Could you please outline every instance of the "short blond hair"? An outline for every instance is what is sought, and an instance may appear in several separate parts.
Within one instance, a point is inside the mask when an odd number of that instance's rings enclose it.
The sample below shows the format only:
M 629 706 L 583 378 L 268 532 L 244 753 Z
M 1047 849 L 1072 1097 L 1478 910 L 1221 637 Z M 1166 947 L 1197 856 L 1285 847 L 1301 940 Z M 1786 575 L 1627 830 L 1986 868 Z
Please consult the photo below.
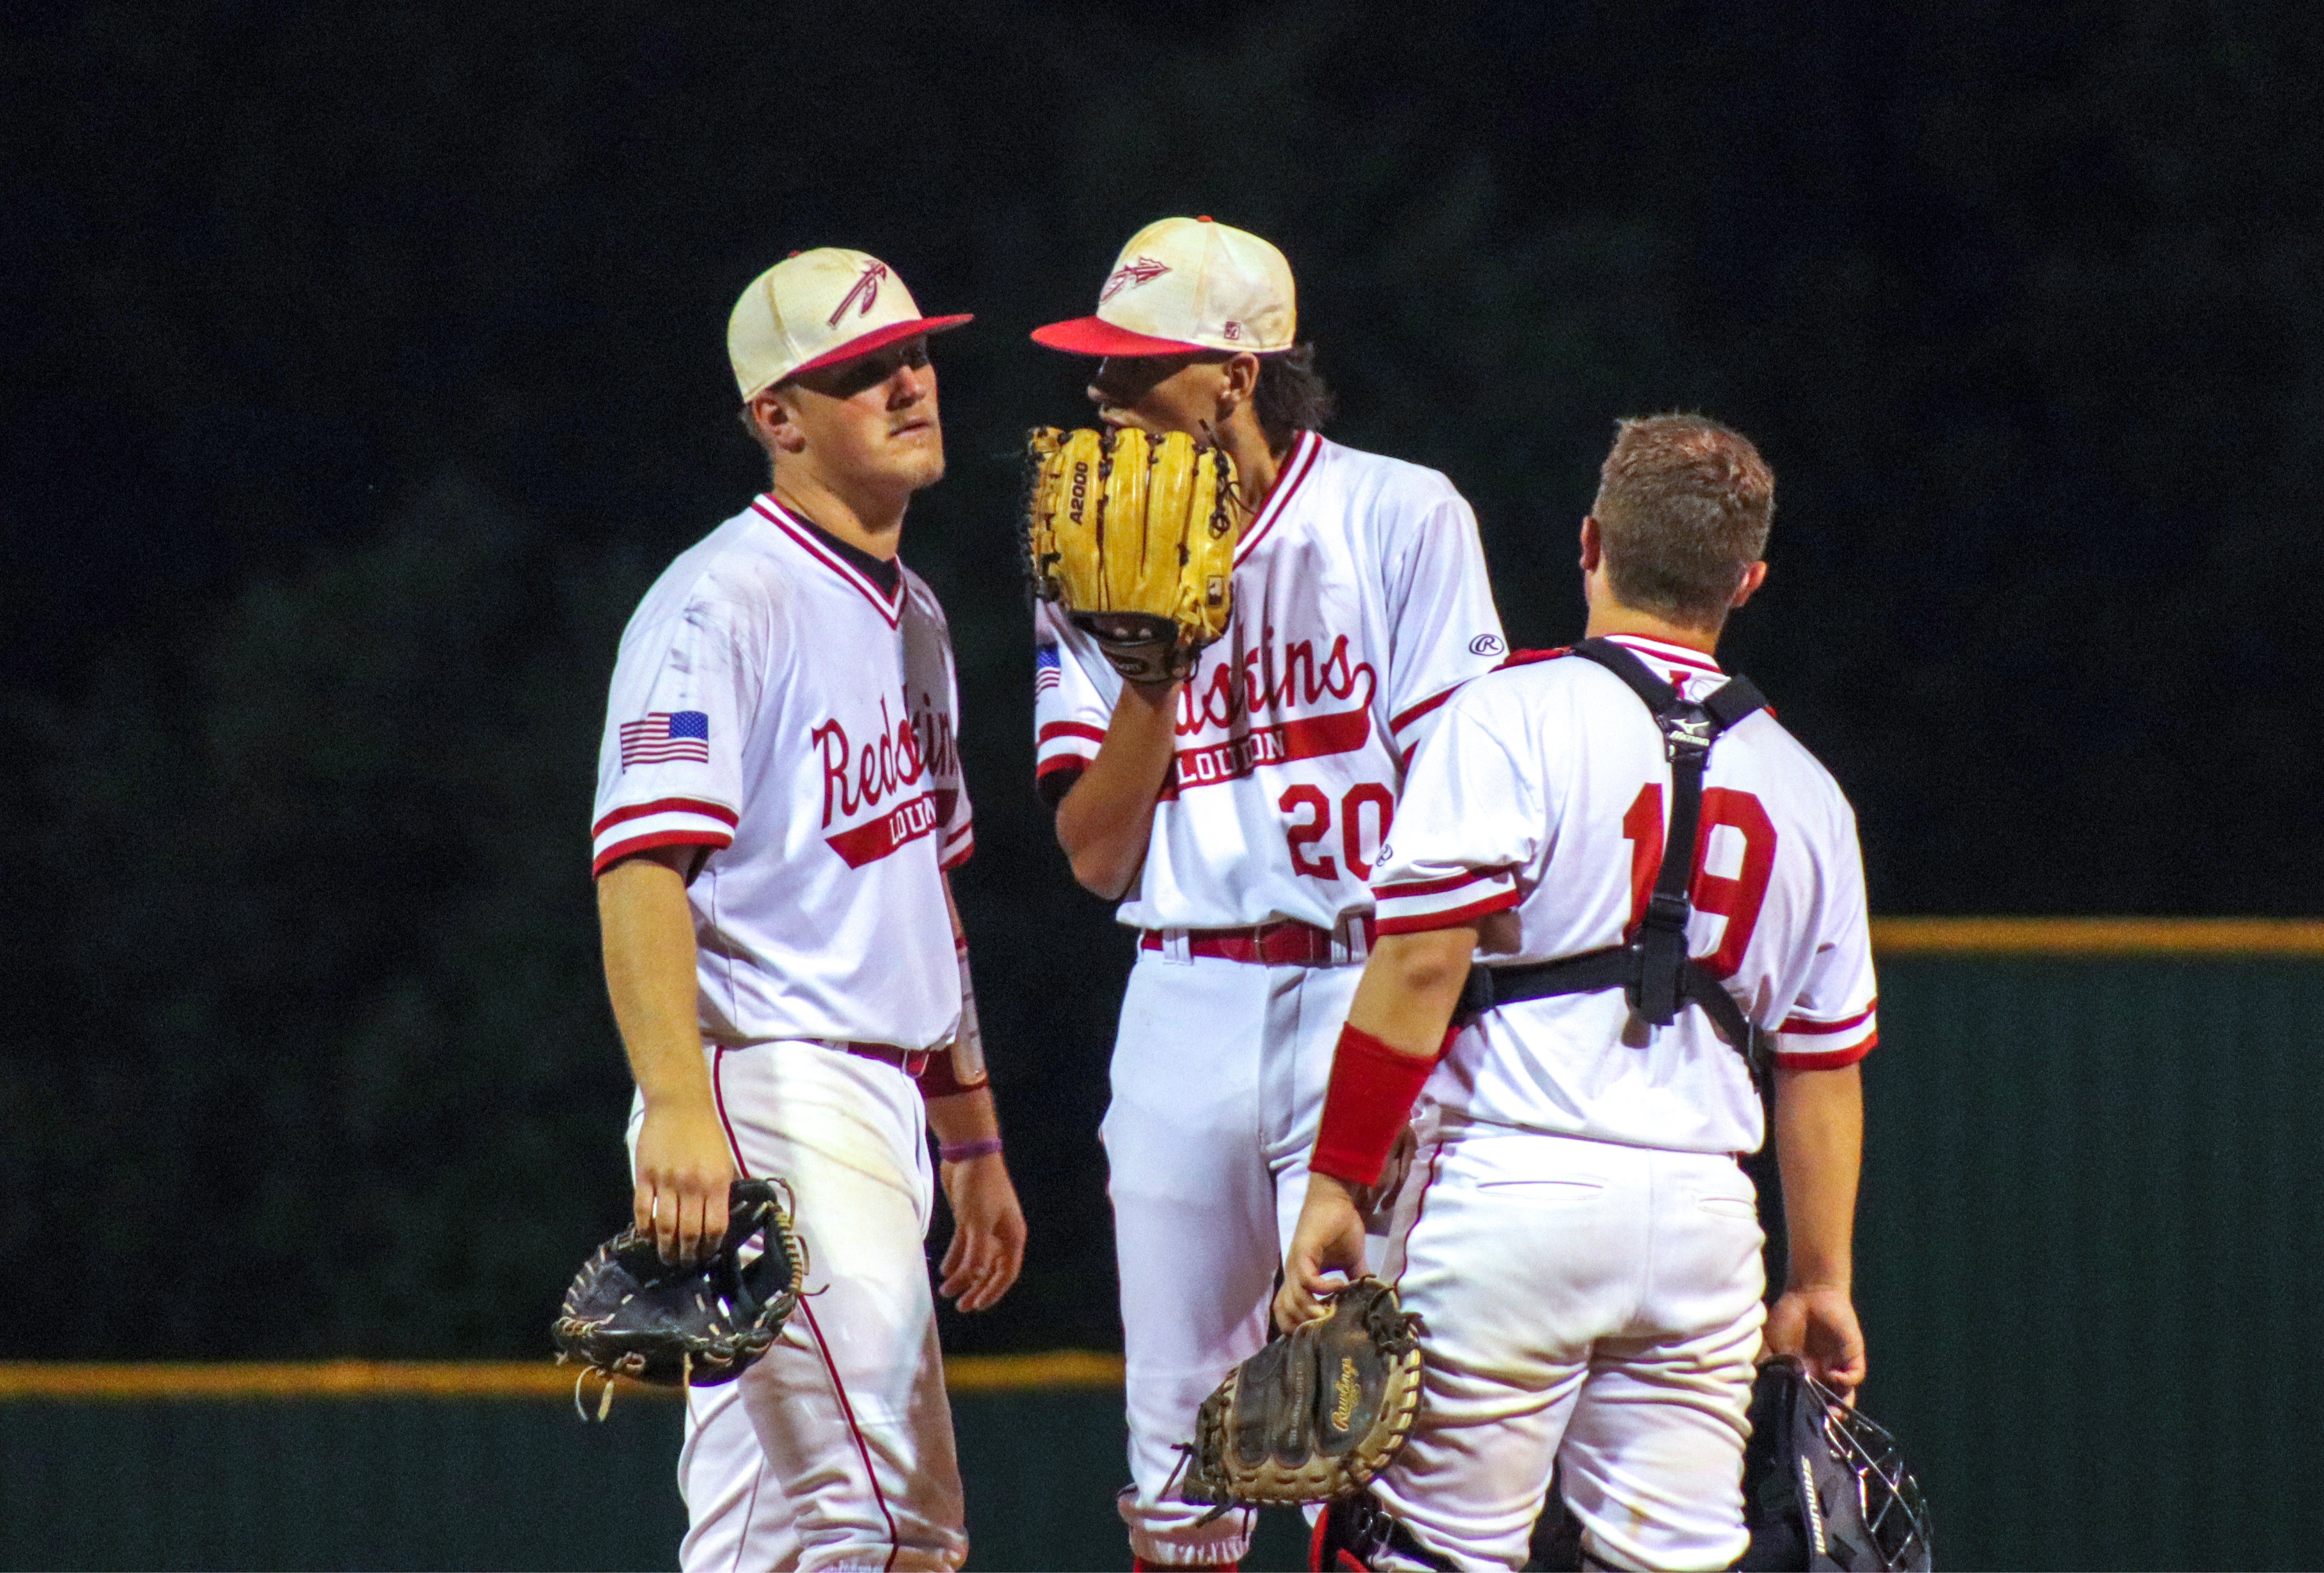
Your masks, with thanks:
M 1600 485 L 1591 511 L 1600 524 L 1609 584 L 1621 604 L 1692 628 L 1715 630 L 1721 626 L 1748 570 L 1764 556 L 1775 505 L 1773 474 L 1748 437 L 1701 415 L 1673 413 L 1618 420 L 1616 440 L 1601 468 Z

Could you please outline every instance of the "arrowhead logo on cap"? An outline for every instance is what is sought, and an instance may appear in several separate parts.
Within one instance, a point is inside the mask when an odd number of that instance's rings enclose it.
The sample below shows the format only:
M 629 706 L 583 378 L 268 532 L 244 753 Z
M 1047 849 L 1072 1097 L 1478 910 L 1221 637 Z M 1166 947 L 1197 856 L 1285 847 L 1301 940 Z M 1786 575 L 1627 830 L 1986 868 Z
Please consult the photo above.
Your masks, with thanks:
M 873 352 L 906 337 L 945 331 L 972 320 L 966 313 L 924 317 L 901 279 L 886 263 L 858 250 L 827 246 L 793 253 L 756 278 L 737 300 L 729 319 L 727 344 L 739 392 L 746 401 L 764 388 L 792 376 Z
M 881 280 L 890 276 L 890 271 L 884 262 L 872 261 L 867 263 L 857 281 L 842 299 L 827 320 L 826 326 L 835 327 L 860 295 L 859 316 L 869 315 L 877 300 Z
M 1151 356 L 1205 350 L 1271 354 L 1292 348 L 1296 332 L 1296 288 L 1289 265 L 1278 249 L 1258 235 L 1203 217 L 1171 217 L 1148 225 L 1124 244 L 1102 287 L 1096 314 L 1036 328 L 1035 342 L 1069 353 L 1102 356 Z
M 1124 289 L 1143 285 L 1170 271 L 1169 266 L 1150 257 L 1140 254 L 1119 266 L 1108 279 L 1101 292 L 1101 303 L 1111 299 Z

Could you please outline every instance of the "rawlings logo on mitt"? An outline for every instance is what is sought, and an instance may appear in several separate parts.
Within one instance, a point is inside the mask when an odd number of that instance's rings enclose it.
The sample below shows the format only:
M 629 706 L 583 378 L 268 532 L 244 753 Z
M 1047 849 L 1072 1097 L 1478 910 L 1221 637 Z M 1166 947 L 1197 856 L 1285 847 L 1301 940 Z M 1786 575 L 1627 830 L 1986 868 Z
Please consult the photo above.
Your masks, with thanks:
M 1091 635 L 1125 679 L 1160 684 L 1190 674 L 1200 651 L 1224 633 L 1231 615 L 1233 554 L 1242 521 L 1234 469 L 1227 454 L 1177 432 L 1156 437 L 1135 428 L 1062 431 L 1040 427 L 1028 438 L 1026 511 L 1028 564 L 1036 596 L 1062 605 L 1075 626 Z
M 799 1300 L 807 1271 L 807 1255 L 794 1230 L 790 1193 L 781 1181 L 742 1180 L 731 1188 L 729 1228 L 715 1256 L 700 1264 L 673 1265 L 661 1262 L 653 1240 L 631 1227 L 599 1246 L 575 1277 L 551 1329 L 560 1364 L 576 1360 L 599 1374 L 607 1383 L 598 1411 L 601 1420 L 610 1403 L 613 1376 L 621 1375 L 659 1386 L 716 1385 L 733 1380 L 770 1348 Z M 746 1264 L 741 1254 L 755 1239 L 761 1253 Z
M 1366 1277 L 1334 1296 L 1329 1315 L 1274 1341 L 1240 1366 L 1202 1405 L 1181 1498 L 1195 1504 L 1290 1504 L 1335 1500 L 1361 1489 L 1389 1461 L 1411 1430 L 1420 1396 L 1419 1318 L 1403 1313 L 1393 1288 Z

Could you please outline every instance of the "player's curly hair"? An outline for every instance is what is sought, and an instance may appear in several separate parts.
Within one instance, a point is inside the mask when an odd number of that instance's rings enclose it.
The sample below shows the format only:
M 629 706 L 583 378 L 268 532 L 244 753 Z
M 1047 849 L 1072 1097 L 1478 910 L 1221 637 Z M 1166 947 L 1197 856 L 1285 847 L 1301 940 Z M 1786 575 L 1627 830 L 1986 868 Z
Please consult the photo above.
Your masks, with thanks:
M 1618 421 L 1617 439 L 1601 469 L 1601 482 L 1592 510 L 1601 529 L 1609 585 L 1623 605 L 1692 628 L 1712 631 L 1721 628 L 1744 575 L 1765 553 L 1774 508 L 1774 476 L 1749 438 L 1701 415 L 1674 413 Z
M 1271 439 L 1285 440 L 1296 430 L 1320 431 L 1338 412 L 1338 398 L 1314 367 L 1314 345 L 1309 342 L 1259 356 L 1259 370 L 1253 394 L 1254 409 L 1260 425 Z

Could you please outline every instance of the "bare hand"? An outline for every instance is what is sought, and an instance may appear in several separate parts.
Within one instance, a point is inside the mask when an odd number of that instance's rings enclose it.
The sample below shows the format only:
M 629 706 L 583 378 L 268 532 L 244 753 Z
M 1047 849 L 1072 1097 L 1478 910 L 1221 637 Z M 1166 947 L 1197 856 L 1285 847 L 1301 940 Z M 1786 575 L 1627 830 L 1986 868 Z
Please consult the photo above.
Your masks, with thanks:
M 1323 1301 L 1365 1271 L 1365 1227 L 1353 1188 L 1329 1175 L 1311 1174 L 1294 1237 L 1286 1254 L 1284 1283 L 1274 1302 L 1276 1322 L 1285 1332 L 1328 1314 Z
M 1784 1293 L 1769 1311 L 1764 1331 L 1765 1347 L 1770 1355 L 1791 1355 L 1801 1358 L 1810 1374 L 1852 1402 L 1855 1392 L 1866 1379 L 1868 1367 L 1865 1341 L 1848 1291 L 1836 1288 L 1805 1288 Z
M 990 1153 L 961 1162 L 941 1164 L 942 1183 L 954 1219 L 953 1237 L 940 1265 L 940 1292 L 954 1300 L 961 1311 L 980 1311 L 997 1302 L 1015 1283 L 1020 1272 L 1028 1228 L 1001 1154 Z
M 637 1145 L 635 1158 L 634 1223 L 639 1232 L 653 1238 L 662 1261 L 674 1264 L 696 1262 L 715 1254 L 724 1240 L 730 1215 L 730 1189 L 738 1173 L 722 1127 L 711 1104 L 681 1099 L 648 1103 Z

